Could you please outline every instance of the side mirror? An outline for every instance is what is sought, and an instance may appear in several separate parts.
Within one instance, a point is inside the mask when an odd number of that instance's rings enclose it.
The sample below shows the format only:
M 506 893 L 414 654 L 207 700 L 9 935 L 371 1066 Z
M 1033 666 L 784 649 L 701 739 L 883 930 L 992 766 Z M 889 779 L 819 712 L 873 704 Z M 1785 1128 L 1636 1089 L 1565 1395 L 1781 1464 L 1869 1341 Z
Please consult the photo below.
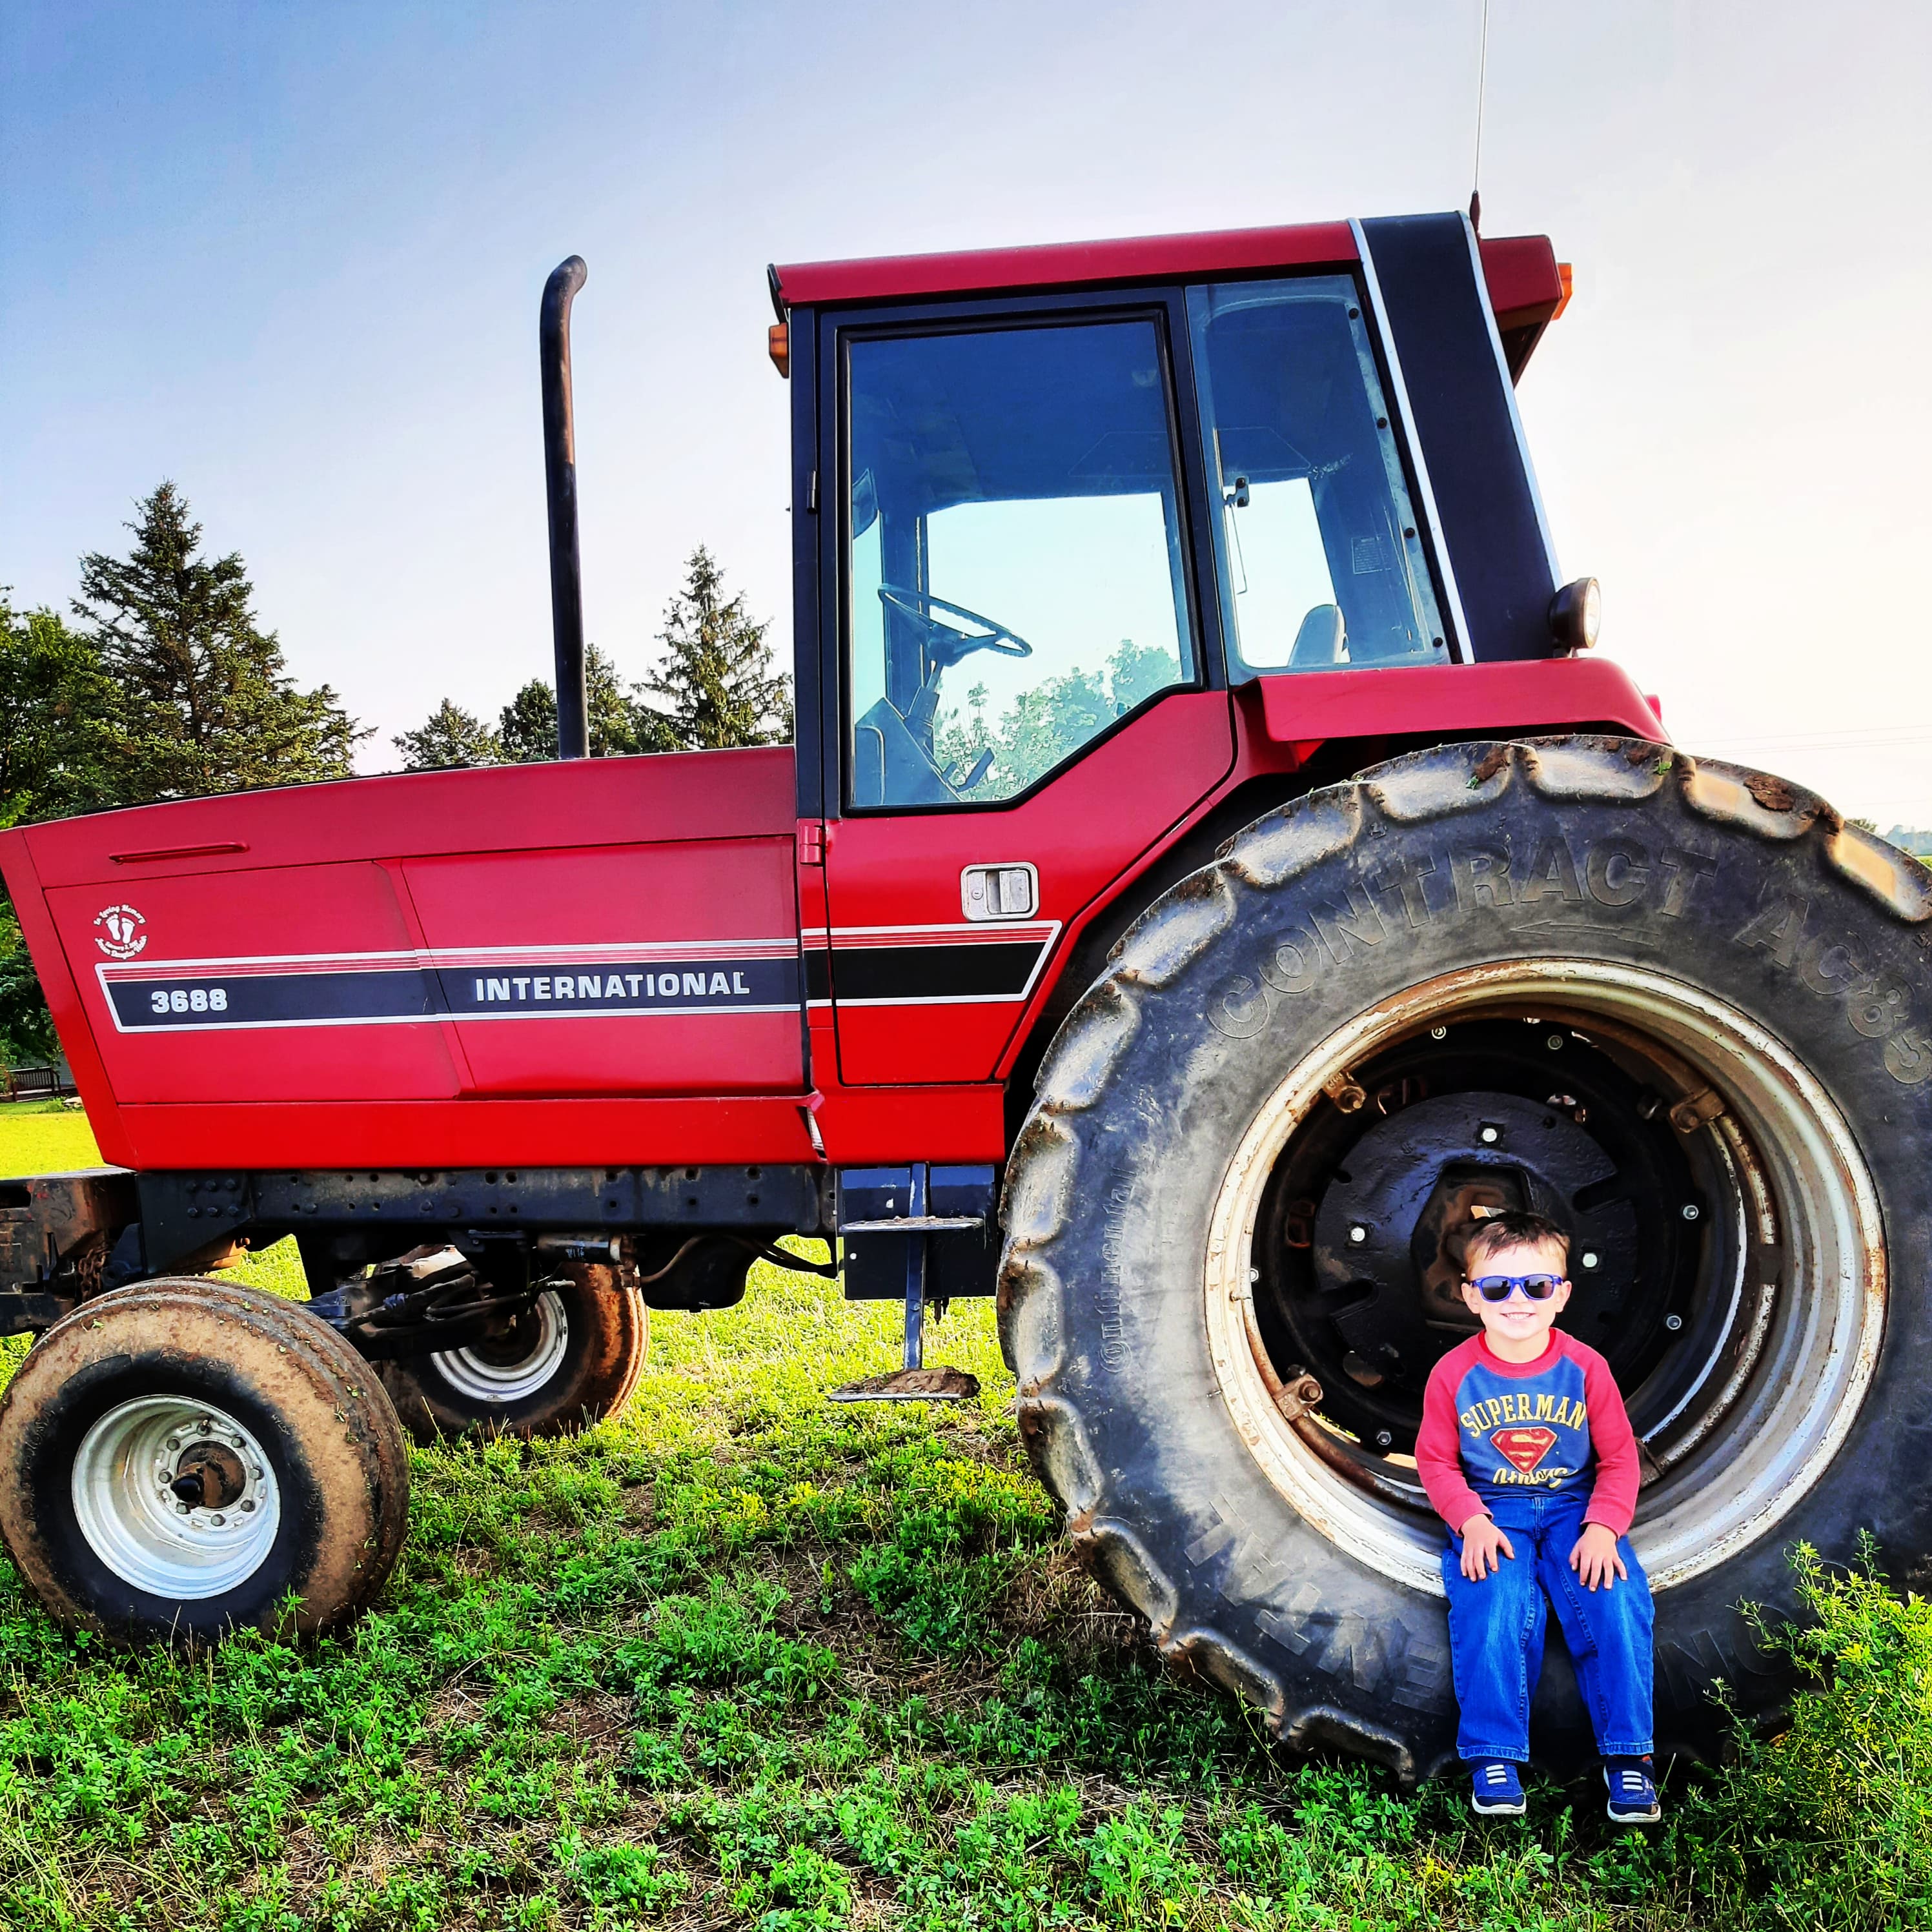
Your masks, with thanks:
M 1557 592 L 1549 608 L 1548 620 L 1552 637 L 1560 649 L 1571 652 L 1593 648 L 1598 640 L 1600 626 L 1601 598 L 1598 581 L 1592 577 L 1574 580 Z

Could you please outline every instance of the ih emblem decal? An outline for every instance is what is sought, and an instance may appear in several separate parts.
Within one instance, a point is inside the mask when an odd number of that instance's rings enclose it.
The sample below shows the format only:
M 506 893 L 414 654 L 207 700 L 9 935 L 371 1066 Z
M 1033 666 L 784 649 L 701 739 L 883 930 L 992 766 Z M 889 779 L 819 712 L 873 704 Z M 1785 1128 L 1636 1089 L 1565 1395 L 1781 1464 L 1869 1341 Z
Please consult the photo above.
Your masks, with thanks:
M 134 958 L 144 950 L 148 939 L 143 928 L 146 922 L 142 915 L 129 904 L 118 904 L 103 910 L 92 922 L 96 930 L 96 942 L 101 952 L 115 960 Z
M 1555 1432 L 1545 1426 L 1504 1428 L 1494 1432 L 1490 1438 L 1495 1448 L 1518 1470 L 1527 1473 L 1534 1469 L 1558 1441 Z

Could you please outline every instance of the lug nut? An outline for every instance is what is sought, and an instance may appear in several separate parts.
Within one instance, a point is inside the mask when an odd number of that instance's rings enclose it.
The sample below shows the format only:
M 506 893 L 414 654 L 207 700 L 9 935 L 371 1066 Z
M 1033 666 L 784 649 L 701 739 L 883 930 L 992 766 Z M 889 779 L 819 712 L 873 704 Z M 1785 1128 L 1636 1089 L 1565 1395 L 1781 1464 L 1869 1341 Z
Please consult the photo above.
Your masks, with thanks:
M 1696 1221 L 1700 1216 L 1700 1208 L 1696 1203 L 1686 1203 L 1682 1209 L 1682 1218 L 1688 1222 Z
M 254 1498 L 244 1498 L 240 1504 L 240 1509 L 245 1513 L 253 1513 L 257 1506 Z
M 1561 1050 L 1564 1044 L 1562 1036 L 1553 1034 L 1546 1038 L 1546 1047 L 1552 1052 Z
M 1392 1446 L 1393 1437 L 1390 1431 L 1384 1430 L 1376 1432 L 1375 1439 L 1378 1447 L 1385 1450 Z
M 220 1514 L 213 1514 L 210 1520 L 213 1526 L 217 1527 L 225 1526 L 225 1516 Z
M 1684 1322 L 1681 1316 L 1673 1312 L 1666 1316 L 1664 1324 L 1667 1330 L 1675 1333 L 1682 1330 Z

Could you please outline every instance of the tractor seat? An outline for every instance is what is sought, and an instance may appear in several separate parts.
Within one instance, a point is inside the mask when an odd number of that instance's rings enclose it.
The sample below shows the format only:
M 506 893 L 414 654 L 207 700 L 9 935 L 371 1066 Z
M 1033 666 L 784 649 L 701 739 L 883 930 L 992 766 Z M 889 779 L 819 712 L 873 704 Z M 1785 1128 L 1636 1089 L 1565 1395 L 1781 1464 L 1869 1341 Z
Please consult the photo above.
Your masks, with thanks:
M 896 708 L 886 698 L 876 700 L 857 721 L 854 732 L 853 788 L 854 803 L 861 806 L 941 804 L 956 802 L 959 795 L 948 785 Z
M 1345 620 L 1340 606 L 1331 602 L 1312 606 L 1302 620 L 1286 663 L 1290 670 L 1328 668 L 1348 662 Z

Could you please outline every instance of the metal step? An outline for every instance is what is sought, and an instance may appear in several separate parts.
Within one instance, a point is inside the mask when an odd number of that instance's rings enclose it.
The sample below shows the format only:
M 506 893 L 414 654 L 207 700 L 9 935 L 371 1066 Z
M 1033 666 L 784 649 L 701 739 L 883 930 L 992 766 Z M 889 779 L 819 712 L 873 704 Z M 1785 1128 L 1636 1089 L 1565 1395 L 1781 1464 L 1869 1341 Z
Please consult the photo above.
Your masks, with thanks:
M 838 1231 L 842 1235 L 898 1233 L 920 1238 L 907 1241 L 904 1310 L 904 1366 L 897 1371 L 862 1378 L 829 1392 L 829 1400 L 840 1403 L 922 1401 L 956 1402 L 971 1400 L 980 1394 L 980 1383 L 971 1374 L 947 1366 L 925 1366 L 922 1355 L 928 1241 L 923 1238 L 934 1232 L 982 1228 L 982 1216 L 928 1215 L 929 1169 L 925 1163 L 916 1163 L 908 1172 L 909 1214 L 902 1217 L 846 1223 Z
M 902 1217 L 850 1222 L 841 1225 L 837 1232 L 841 1234 L 906 1232 L 928 1232 L 980 1229 L 985 1226 L 984 1217 L 974 1216 L 908 1216 Z
M 862 1378 L 830 1391 L 829 1400 L 836 1402 L 934 1401 L 955 1402 L 972 1400 L 981 1392 L 978 1379 L 970 1374 L 948 1365 L 902 1369 L 892 1373 Z

